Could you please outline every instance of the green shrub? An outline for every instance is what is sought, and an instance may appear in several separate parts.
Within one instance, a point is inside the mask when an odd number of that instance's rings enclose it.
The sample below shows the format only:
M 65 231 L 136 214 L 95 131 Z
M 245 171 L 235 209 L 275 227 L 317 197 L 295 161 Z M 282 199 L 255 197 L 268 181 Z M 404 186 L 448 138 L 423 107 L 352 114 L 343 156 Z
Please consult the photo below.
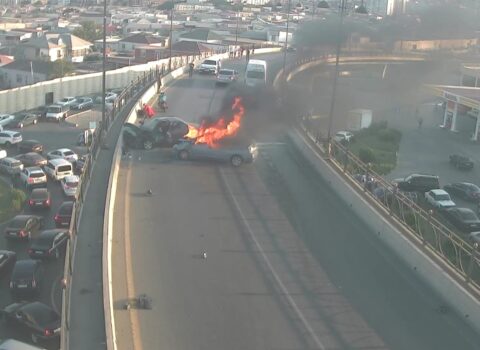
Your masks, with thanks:
M 18 189 L 12 189 L 11 192 L 11 200 L 12 210 L 16 212 L 21 210 L 26 199 L 26 193 Z
M 369 148 L 365 147 L 363 147 L 359 149 L 359 151 L 358 156 L 362 162 L 366 163 L 370 163 L 375 162 L 375 155 L 373 151 Z
M 386 120 L 382 120 L 382 121 L 372 123 L 368 129 L 371 131 L 376 131 L 383 130 L 388 128 L 388 123 Z
M 378 130 L 377 136 L 381 141 L 388 142 L 395 144 L 399 144 L 401 139 L 401 132 L 395 129 L 387 128 L 388 129 L 384 129 Z

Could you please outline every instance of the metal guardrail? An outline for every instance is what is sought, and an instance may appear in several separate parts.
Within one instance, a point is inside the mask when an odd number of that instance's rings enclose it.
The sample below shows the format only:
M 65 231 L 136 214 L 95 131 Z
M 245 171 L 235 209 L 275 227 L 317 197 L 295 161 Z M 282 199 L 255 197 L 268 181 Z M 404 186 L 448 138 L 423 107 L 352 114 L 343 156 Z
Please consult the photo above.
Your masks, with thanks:
M 427 247 L 458 273 L 468 285 L 472 286 L 478 297 L 480 297 L 480 256 L 479 245 L 468 241 L 447 227 L 435 217 L 434 209 L 426 210 L 418 205 L 412 198 L 398 190 L 397 186 L 387 181 L 372 170 L 372 166 L 363 162 L 348 150 L 348 145 L 344 145 L 334 140 L 321 139 L 320 133 L 305 118 L 299 121 L 302 129 L 317 146 L 318 150 L 324 153 L 336 167 L 337 170 L 358 184 L 363 189 L 364 195 L 374 200 L 377 205 L 383 209 L 386 214 L 394 218 L 402 224 L 403 228 L 415 236 L 423 246 Z
M 105 122 L 100 124 L 93 134 L 89 145 L 85 165 L 79 183 L 79 191 L 74 205 L 69 229 L 70 231 L 70 239 L 67 243 L 65 258 L 64 271 L 62 283 L 63 287 L 62 296 L 62 307 L 61 316 L 62 320 L 61 329 L 61 349 L 68 349 L 68 332 L 70 328 L 70 304 L 71 280 L 73 271 L 75 246 L 79 225 L 80 215 L 92 173 L 94 163 L 105 140 L 107 134 L 113 122 L 119 115 L 123 108 L 133 99 L 138 98 L 139 93 L 156 82 L 160 82 L 162 78 L 171 72 L 191 62 L 203 57 L 203 56 L 172 57 L 171 70 L 168 70 L 168 65 L 164 64 L 145 73 L 129 84 L 118 96 L 114 102 L 111 111 L 107 111 L 106 115 Z

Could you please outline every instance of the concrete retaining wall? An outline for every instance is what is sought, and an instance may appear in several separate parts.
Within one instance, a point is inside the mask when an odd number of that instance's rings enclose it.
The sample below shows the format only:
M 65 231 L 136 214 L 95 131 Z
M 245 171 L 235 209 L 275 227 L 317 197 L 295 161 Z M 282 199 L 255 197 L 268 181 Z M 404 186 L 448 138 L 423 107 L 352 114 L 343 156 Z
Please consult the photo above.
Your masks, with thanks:
M 323 159 L 302 133 L 297 130 L 293 130 L 289 133 L 289 137 L 295 146 L 312 165 L 319 175 L 326 180 L 332 188 L 372 230 L 380 240 L 400 258 L 408 266 L 416 270 L 420 278 L 430 285 L 459 314 L 464 316 L 470 324 L 476 331 L 480 332 L 480 304 L 459 282 L 455 280 L 407 238 L 395 227 L 374 207 L 369 204 L 349 183 L 345 181 L 329 163 Z

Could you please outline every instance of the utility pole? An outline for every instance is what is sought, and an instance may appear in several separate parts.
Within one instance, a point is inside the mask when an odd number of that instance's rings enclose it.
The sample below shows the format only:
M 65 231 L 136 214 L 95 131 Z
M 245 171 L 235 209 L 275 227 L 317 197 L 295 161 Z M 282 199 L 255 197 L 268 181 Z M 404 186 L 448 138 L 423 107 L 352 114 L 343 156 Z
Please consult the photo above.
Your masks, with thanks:
M 105 101 L 106 97 L 106 48 L 107 14 L 107 0 L 104 0 L 103 7 L 103 48 L 102 71 L 102 124 L 101 128 L 106 132 L 105 128 L 106 124 L 106 105 Z
M 344 13 L 346 8 L 346 0 L 341 0 L 340 9 L 340 14 L 336 45 L 336 55 L 335 68 L 334 79 L 332 89 L 332 95 L 329 113 L 328 118 L 328 125 L 327 140 L 329 144 L 329 148 L 330 150 L 331 135 L 334 111 L 335 105 L 337 85 L 338 80 L 339 68 L 339 61 L 341 50 L 342 39 L 343 35 L 342 34 L 344 17 Z
M 289 27 L 290 14 L 291 4 L 291 0 L 288 1 L 287 15 L 286 30 L 286 34 L 284 48 L 283 67 L 283 73 L 285 74 L 286 64 L 287 50 L 288 43 Z M 285 75 L 285 79 L 286 79 L 286 75 Z
M 171 4 L 170 21 L 170 26 L 169 45 L 169 71 L 171 71 L 172 65 L 172 41 L 173 23 L 173 16 L 174 6 L 174 2 L 175 1 L 171 0 Z

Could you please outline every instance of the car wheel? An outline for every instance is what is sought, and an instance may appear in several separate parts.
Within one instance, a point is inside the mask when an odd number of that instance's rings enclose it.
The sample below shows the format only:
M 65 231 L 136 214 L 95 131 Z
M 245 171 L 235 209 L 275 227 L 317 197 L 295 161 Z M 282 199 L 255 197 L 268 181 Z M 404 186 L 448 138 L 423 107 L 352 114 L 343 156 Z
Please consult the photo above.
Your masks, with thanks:
M 153 142 L 149 140 L 145 140 L 147 141 L 144 141 L 143 146 L 145 150 L 151 150 L 153 147 Z
M 242 165 L 243 161 L 243 159 L 242 157 L 238 155 L 235 155 L 231 157 L 231 163 L 234 167 L 238 167 Z
M 189 155 L 188 151 L 184 150 L 181 150 L 178 155 L 178 157 L 182 160 L 188 160 L 189 156 Z

